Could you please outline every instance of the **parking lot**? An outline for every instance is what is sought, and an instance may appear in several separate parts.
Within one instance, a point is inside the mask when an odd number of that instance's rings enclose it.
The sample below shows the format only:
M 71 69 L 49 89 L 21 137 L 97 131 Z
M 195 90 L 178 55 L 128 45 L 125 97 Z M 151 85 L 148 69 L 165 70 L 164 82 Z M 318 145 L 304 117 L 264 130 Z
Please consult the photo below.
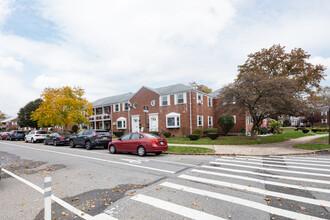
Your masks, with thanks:
M 85 213 L 79 216 L 54 201 L 52 207 L 52 218 L 61 219 L 114 219 L 273 219 L 330 219 L 330 201 L 330 157 L 326 155 L 314 155 L 290 157 L 224 157 L 212 156 L 156 155 L 152 154 L 142 157 L 132 154 L 110 154 L 106 149 L 98 148 L 88 151 L 83 148 L 70 148 L 66 146 L 52 146 L 39 143 L 25 143 L 21 141 L 0 141 L 0 154 L 3 168 L 17 175 L 30 183 L 43 188 L 43 181 L 45 176 L 52 176 L 52 194 Z M 1 202 L 0 219 L 43 219 L 43 195 L 27 184 L 3 172 L 0 187 Z

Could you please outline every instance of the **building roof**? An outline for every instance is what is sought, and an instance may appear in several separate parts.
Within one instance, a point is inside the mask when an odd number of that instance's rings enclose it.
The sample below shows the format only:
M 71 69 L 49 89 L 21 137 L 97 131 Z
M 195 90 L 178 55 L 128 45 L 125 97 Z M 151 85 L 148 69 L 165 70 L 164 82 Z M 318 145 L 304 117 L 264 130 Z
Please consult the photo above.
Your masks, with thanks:
M 182 92 L 186 92 L 195 90 L 190 87 L 183 84 L 174 84 L 176 85 L 172 85 L 156 88 L 155 90 L 161 95 L 166 95 L 178 93 Z
M 17 116 L 13 116 L 15 117 L 9 117 L 1 121 L 1 123 L 4 123 L 9 122 L 13 120 L 17 119 Z
M 92 103 L 93 105 L 93 107 L 99 107 L 112 104 L 119 103 L 127 102 L 133 97 L 134 93 L 126 93 L 124 94 L 113 96 L 102 98 L 97 100 Z

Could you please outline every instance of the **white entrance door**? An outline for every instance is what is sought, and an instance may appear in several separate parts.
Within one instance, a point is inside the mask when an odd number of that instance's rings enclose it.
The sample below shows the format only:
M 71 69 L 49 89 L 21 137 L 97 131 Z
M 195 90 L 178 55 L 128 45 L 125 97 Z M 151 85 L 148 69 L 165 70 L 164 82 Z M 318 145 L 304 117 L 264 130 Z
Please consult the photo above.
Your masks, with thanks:
M 149 117 L 149 130 L 152 131 L 158 131 L 158 114 L 150 114 Z
M 132 132 L 140 132 L 139 126 L 140 122 L 140 118 L 138 114 L 137 116 L 132 116 Z

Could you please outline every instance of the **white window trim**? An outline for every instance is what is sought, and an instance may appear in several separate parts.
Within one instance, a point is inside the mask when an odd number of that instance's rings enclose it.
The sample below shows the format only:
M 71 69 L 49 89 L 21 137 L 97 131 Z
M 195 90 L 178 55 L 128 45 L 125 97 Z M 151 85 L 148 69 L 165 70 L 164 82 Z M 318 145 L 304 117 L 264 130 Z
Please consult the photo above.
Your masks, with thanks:
M 117 128 L 118 129 L 126 129 L 127 127 L 127 122 L 126 118 L 122 117 L 121 117 L 116 120 Z M 122 125 L 125 125 L 120 127 L 119 128 L 118 123 L 119 121 L 123 122 L 122 123 Z M 124 122 L 126 123 L 123 123 Z
M 321 112 L 321 116 L 327 116 L 327 111 L 323 112 Z
M 113 104 L 113 112 L 120 112 L 120 105 L 121 107 L 120 103 L 116 103 L 118 104 Z M 118 111 L 116 111 L 116 105 L 118 105 Z
M 208 116 L 208 127 L 213 127 L 213 116 Z
M 178 93 L 174 95 L 174 97 L 175 105 L 184 104 L 186 104 L 186 99 L 187 99 L 185 91 L 184 93 Z M 183 103 L 178 103 L 178 96 L 179 94 L 183 94 Z
M 212 105 L 212 98 L 211 97 L 207 97 L 207 103 L 208 107 L 212 107 L 213 103 Z
M 327 119 L 321 119 L 321 123 L 327 123 Z
M 162 95 L 164 96 L 160 96 L 159 99 L 159 105 L 162 106 L 170 106 L 170 95 Z M 167 102 L 168 104 L 167 105 L 163 105 L 162 101 L 162 97 L 163 97 L 166 96 L 167 98 Z
M 199 104 L 203 105 L 203 95 L 199 93 L 196 93 L 196 103 Z M 199 97 L 200 95 L 201 99 L 199 100 L 198 96 Z
M 197 126 L 199 127 L 203 127 L 203 116 L 201 115 L 197 115 Z M 200 122 L 199 118 L 201 118 L 201 124 L 199 124 L 199 120 Z
M 172 112 L 166 115 L 166 128 L 180 128 L 181 123 L 180 120 L 180 114 L 178 113 Z M 168 118 L 176 118 L 174 119 L 175 121 L 175 125 L 173 126 L 169 126 L 168 123 Z M 178 126 L 177 121 L 179 118 L 179 124 Z
M 233 115 L 234 119 L 234 124 L 236 124 L 236 115 Z
M 128 110 L 125 110 L 125 104 L 129 104 L 129 102 L 124 102 L 126 103 L 122 103 L 122 107 L 123 111 L 129 111 L 130 109 L 129 107 Z

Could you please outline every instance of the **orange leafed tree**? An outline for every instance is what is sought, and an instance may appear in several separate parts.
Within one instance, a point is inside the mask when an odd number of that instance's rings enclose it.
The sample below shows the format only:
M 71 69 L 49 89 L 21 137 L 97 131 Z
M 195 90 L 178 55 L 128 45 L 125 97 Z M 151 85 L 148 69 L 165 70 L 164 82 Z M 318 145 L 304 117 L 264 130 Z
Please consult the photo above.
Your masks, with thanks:
M 92 115 L 92 104 L 87 101 L 83 96 L 85 94 L 84 89 L 77 87 L 72 88 L 68 86 L 57 88 L 45 88 L 41 96 L 44 101 L 36 111 L 32 113 L 32 120 L 38 120 L 38 124 L 40 127 L 49 126 L 64 126 L 66 131 L 68 125 L 73 124 L 89 124 L 88 116 Z

